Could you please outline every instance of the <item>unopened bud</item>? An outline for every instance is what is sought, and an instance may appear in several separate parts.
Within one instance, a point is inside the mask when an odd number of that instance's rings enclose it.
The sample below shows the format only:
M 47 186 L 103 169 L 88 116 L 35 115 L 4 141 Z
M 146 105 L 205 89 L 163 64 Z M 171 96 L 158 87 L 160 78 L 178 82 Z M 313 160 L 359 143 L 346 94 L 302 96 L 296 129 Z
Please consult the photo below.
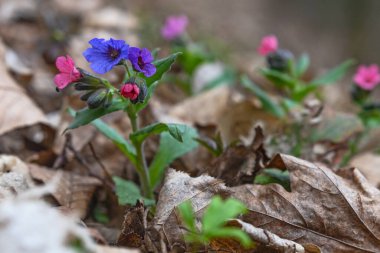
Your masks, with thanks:
M 266 58 L 268 66 L 271 69 L 281 71 L 285 71 L 289 69 L 289 66 L 290 62 L 294 57 L 292 53 L 288 50 L 282 49 L 278 49 L 277 51 L 269 53 Z
M 98 108 L 98 107 L 102 105 L 106 98 L 107 94 L 107 90 L 103 89 L 100 89 L 91 94 L 87 100 L 87 103 L 90 109 Z

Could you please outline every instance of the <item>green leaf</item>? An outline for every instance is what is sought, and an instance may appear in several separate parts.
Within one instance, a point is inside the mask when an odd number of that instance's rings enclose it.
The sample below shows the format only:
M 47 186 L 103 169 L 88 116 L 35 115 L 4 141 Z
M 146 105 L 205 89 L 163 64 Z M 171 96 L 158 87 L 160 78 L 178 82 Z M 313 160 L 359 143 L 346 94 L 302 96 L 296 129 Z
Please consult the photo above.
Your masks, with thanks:
M 153 76 L 146 78 L 145 77 L 147 87 L 149 87 L 154 83 L 157 81 L 159 81 L 166 72 L 169 71 L 172 65 L 175 61 L 178 55 L 182 54 L 179 52 L 180 53 L 175 53 L 165 58 L 154 61 L 153 63 L 156 67 L 156 72 Z
M 207 237 L 205 238 L 233 238 L 240 242 L 245 248 L 252 246 L 252 241 L 250 237 L 246 233 L 241 230 L 237 228 L 231 227 L 218 227 L 220 228 L 209 231 L 208 232 L 205 236 Z
M 151 187 L 154 188 L 157 186 L 162 179 L 166 167 L 173 161 L 177 158 L 196 148 L 198 144 L 193 138 L 198 137 L 197 130 L 189 126 L 183 125 L 177 125 L 177 126 L 182 134 L 183 143 L 177 141 L 170 133 L 166 132 L 161 133 L 160 144 L 156 154 L 151 164 L 150 163 L 149 171 L 151 183 Z
M 195 217 L 191 201 L 187 200 L 179 205 L 178 208 L 180 215 L 183 221 L 189 230 L 194 233 L 194 232 L 198 232 L 197 231 L 195 223 Z
M 315 84 L 306 84 L 302 83 L 304 84 L 297 86 L 297 88 L 292 92 L 291 96 L 294 101 L 301 102 L 306 96 L 312 92 L 314 92 L 319 86 Z
M 169 132 L 170 135 L 178 141 L 181 142 L 183 141 L 182 136 L 182 132 L 181 134 L 180 127 L 184 125 L 176 124 L 156 123 L 155 123 L 140 129 L 134 133 L 133 132 L 130 136 L 131 141 L 135 143 L 141 143 L 149 136 L 155 134 L 159 134 L 163 132 Z
M 105 224 L 109 222 L 110 220 L 108 216 L 107 217 L 107 213 L 103 212 L 102 211 L 99 207 L 95 207 L 93 212 L 93 216 L 94 218 L 97 222 Z
M 302 54 L 297 63 L 295 67 L 295 71 L 296 77 L 301 77 L 305 72 L 308 69 L 310 62 L 309 56 L 306 54 Z
M 273 169 L 267 168 L 269 169 L 264 169 L 263 172 L 256 176 L 254 182 L 256 184 L 266 185 L 267 184 L 276 183 L 281 185 L 288 191 L 290 191 L 290 182 L 289 173 L 288 171 L 284 171 L 277 169 Z
M 108 107 L 107 108 L 101 107 L 94 109 L 85 108 L 75 113 L 74 119 L 66 130 L 74 129 L 88 124 L 92 122 L 92 121 L 105 115 L 119 110 L 123 110 L 126 106 L 125 102 L 121 100 L 114 100 L 112 104 Z
M 348 60 L 344 62 L 326 73 L 320 77 L 317 78 L 311 81 L 312 84 L 315 85 L 319 86 L 334 83 L 343 77 L 349 69 L 350 68 L 354 65 L 355 61 L 353 60 Z
M 222 200 L 220 196 L 215 196 L 212 200 L 205 212 L 202 219 L 202 230 L 204 233 L 208 233 L 208 231 L 216 230 L 220 227 L 224 226 L 226 222 L 230 219 L 234 218 L 240 214 L 244 214 L 247 210 L 244 204 L 239 201 L 235 199 L 230 198 L 225 201 Z
M 257 96 L 257 97 L 261 102 L 264 109 L 265 110 L 277 117 L 281 118 L 285 116 L 285 112 L 282 107 L 272 100 L 265 91 L 263 91 L 260 87 L 255 84 L 245 75 L 241 77 L 241 81 L 242 85 Z
M 91 123 L 104 135 L 112 141 L 131 162 L 132 164 L 136 166 L 137 162 L 136 153 L 136 151 L 133 145 L 121 135 L 113 128 L 104 122 L 100 119 L 95 120 Z
M 137 185 L 131 181 L 125 180 L 119 177 L 115 176 L 114 175 L 113 180 L 115 184 L 116 193 L 120 205 L 127 205 L 125 204 L 135 205 L 137 200 L 143 199 L 145 206 L 154 205 L 156 201 L 142 197 L 141 192 Z
M 249 236 L 241 230 L 235 227 L 225 227 L 227 221 L 247 212 L 247 209 L 244 204 L 237 200 L 230 198 L 225 201 L 224 202 L 220 196 L 214 196 L 205 211 L 202 218 L 202 226 L 201 231 L 198 231 L 196 227 L 196 218 L 190 201 L 187 201 L 181 204 L 178 208 L 181 217 L 189 232 L 185 236 L 185 241 L 203 244 L 209 243 L 212 239 L 219 238 L 233 238 L 239 241 L 244 247 L 248 247 L 252 245 L 252 242 Z
M 296 80 L 289 75 L 289 74 L 274 70 L 267 68 L 263 68 L 262 70 L 261 68 L 261 73 L 268 79 L 272 81 L 276 86 L 282 88 L 286 87 L 290 88 L 294 88 L 296 85 L 297 80 Z

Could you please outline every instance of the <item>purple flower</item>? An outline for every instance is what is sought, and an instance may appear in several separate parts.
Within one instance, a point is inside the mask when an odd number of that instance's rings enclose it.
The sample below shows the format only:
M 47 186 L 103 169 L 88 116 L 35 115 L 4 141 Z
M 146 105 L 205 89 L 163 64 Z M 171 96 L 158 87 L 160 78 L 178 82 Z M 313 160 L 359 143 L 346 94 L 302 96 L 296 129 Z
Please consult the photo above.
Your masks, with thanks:
M 136 47 L 132 47 L 129 49 L 129 53 L 128 57 L 131 62 L 134 69 L 136 71 L 144 73 L 145 76 L 148 77 L 152 76 L 156 71 L 156 67 L 152 64 L 153 58 L 153 57 L 150 51 L 146 48 L 141 49 Z
M 96 38 L 93 39 L 88 42 L 93 47 L 87 49 L 83 52 L 83 56 L 85 57 L 87 61 L 91 63 L 90 66 L 95 73 L 103 74 L 109 71 L 123 59 L 128 59 L 129 45 L 123 40 L 116 40 L 112 38 L 108 40 Z
M 177 38 L 182 35 L 185 31 L 188 24 L 188 20 L 187 16 L 183 15 L 178 15 L 180 16 L 169 16 L 166 20 L 165 24 L 161 30 L 161 35 L 167 40 L 172 40 Z

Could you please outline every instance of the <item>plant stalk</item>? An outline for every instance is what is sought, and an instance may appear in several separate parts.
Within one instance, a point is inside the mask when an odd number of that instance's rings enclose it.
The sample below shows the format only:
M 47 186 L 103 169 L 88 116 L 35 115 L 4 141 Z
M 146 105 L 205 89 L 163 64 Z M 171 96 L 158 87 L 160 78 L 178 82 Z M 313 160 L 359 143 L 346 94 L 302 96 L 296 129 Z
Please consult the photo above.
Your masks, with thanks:
M 150 182 L 149 173 L 145 157 L 143 146 L 144 143 L 133 143 L 136 149 L 137 163 L 137 169 L 136 167 L 139 177 L 141 186 L 142 186 L 144 196 L 150 199 L 153 199 L 153 194 L 152 190 L 150 186 Z M 127 112 L 131 122 L 132 128 L 133 133 L 134 133 L 139 130 L 138 121 L 137 115 L 135 111 L 128 110 Z

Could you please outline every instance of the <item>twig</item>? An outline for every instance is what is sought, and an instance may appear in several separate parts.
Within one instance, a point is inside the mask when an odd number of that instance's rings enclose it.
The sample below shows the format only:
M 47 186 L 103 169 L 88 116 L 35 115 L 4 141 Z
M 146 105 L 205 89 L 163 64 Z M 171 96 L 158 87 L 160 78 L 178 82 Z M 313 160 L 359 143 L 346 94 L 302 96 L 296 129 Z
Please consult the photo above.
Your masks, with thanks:
M 302 245 L 290 240 L 284 239 L 268 231 L 254 226 L 248 223 L 242 221 L 238 219 L 234 219 L 230 222 L 239 227 L 251 237 L 255 241 L 269 248 L 285 253 L 306 253 L 305 249 Z

